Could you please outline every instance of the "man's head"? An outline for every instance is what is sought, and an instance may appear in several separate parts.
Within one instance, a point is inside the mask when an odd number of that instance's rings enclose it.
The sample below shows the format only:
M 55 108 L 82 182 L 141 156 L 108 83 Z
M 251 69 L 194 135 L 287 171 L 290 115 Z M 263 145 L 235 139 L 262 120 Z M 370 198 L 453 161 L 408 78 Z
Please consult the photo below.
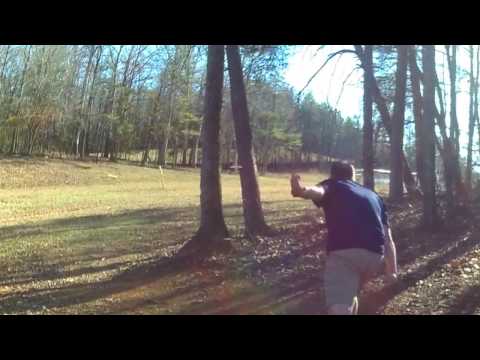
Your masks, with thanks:
M 355 176 L 355 170 L 354 166 L 346 162 L 337 161 L 333 162 L 332 162 L 331 166 L 330 175 L 332 179 L 337 180 L 354 180 Z

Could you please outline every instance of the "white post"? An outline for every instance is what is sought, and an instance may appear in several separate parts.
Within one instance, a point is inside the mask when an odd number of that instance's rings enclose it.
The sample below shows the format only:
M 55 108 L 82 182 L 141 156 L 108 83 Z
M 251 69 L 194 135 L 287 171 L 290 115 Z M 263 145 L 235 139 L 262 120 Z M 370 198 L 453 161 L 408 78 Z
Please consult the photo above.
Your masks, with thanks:
M 164 179 L 163 170 L 161 166 L 159 166 L 160 174 L 161 176 L 160 177 L 162 188 L 163 189 L 165 188 Z

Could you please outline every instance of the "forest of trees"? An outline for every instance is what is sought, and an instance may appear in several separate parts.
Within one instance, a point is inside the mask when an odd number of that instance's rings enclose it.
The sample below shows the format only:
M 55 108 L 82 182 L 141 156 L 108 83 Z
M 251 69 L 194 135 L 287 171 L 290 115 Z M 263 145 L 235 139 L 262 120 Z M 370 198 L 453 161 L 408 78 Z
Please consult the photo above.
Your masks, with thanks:
M 463 47 L 456 45 L 436 46 L 432 45 L 412 46 L 414 45 L 378 46 L 374 47 L 355 45 L 355 50 L 343 50 L 351 53 L 358 58 L 363 69 L 365 86 L 364 99 L 365 106 L 364 117 L 365 130 L 364 135 L 364 156 L 366 172 L 371 173 L 374 162 L 373 144 L 374 140 L 369 124 L 373 123 L 371 104 L 375 103 L 382 124 L 388 135 L 390 151 L 390 201 L 401 201 L 405 187 L 410 194 L 423 196 L 424 207 L 423 222 L 427 228 L 433 228 L 439 221 L 437 202 L 437 190 L 445 190 L 447 216 L 451 217 L 459 214 L 461 209 L 465 210 L 473 184 L 472 179 L 473 159 L 473 140 L 475 125 L 479 123 L 478 114 L 478 81 L 479 51 L 478 46 Z M 467 156 L 465 162 L 461 152 L 466 148 L 461 146 L 459 122 L 457 114 L 457 96 L 459 92 L 459 77 L 469 75 L 470 90 L 469 94 L 470 102 Z M 470 60 L 470 69 L 462 69 L 457 65 L 458 50 L 468 52 Z M 414 144 L 404 144 L 406 122 L 414 124 Z M 418 182 L 414 181 L 411 169 L 416 169 Z M 374 184 L 370 178 L 368 185 L 373 188 Z M 373 55 L 377 56 L 376 62 Z
M 200 164 L 200 140 L 206 72 L 206 47 L 189 45 L 147 46 L 143 45 L 121 46 L 93 45 L 2 45 L 0 51 L 0 153 L 11 155 L 47 155 L 57 157 L 120 159 L 136 160 L 145 165 L 194 166 Z M 316 102 L 309 93 L 299 101 L 294 90 L 283 80 L 282 74 L 287 64 L 289 46 L 240 46 L 240 52 L 250 113 L 258 170 L 280 169 L 282 164 L 300 160 L 313 162 L 319 155 L 360 161 L 361 137 L 361 125 L 359 119 L 345 118 L 329 104 Z M 222 166 L 226 167 L 237 162 L 233 117 L 230 104 L 230 84 L 225 80 L 220 133 Z

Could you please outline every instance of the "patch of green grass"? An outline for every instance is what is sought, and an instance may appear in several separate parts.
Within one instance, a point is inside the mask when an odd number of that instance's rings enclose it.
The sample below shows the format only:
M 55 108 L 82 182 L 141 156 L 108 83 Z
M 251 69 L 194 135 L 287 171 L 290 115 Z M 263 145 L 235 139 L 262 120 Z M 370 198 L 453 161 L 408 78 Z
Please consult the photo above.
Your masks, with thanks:
M 163 170 L 164 188 L 161 184 L 161 172 L 157 169 L 145 168 L 117 163 L 87 164 L 57 160 L 0 160 L 2 188 L 0 192 L 0 219 L 2 230 L 0 237 L 0 268 L 8 274 L 7 278 L 33 275 L 53 267 L 67 271 L 80 266 L 87 266 L 95 259 L 107 258 L 122 261 L 152 254 L 182 243 L 193 235 L 199 224 L 199 169 Z M 259 177 L 263 205 L 267 222 L 275 225 L 283 225 L 291 219 L 302 215 L 312 204 L 291 198 L 289 187 L 289 174 L 269 174 Z M 222 174 L 222 193 L 227 226 L 234 234 L 242 231 L 243 223 L 239 174 Z M 313 184 L 325 177 L 320 174 L 309 173 L 304 175 L 304 182 Z M 14 182 L 10 177 L 16 173 Z

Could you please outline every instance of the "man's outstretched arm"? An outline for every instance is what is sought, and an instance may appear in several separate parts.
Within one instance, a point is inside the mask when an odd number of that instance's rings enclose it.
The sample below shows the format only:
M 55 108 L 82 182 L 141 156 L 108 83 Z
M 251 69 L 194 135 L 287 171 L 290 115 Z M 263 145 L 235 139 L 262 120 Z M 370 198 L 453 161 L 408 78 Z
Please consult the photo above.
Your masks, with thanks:
M 317 186 L 305 187 L 301 186 L 300 181 L 300 176 L 296 174 L 292 174 L 291 179 L 291 193 L 293 197 L 298 197 L 311 200 L 318 201 L 322 200 L 325 194 L 325 188 L 322 186 Z

